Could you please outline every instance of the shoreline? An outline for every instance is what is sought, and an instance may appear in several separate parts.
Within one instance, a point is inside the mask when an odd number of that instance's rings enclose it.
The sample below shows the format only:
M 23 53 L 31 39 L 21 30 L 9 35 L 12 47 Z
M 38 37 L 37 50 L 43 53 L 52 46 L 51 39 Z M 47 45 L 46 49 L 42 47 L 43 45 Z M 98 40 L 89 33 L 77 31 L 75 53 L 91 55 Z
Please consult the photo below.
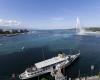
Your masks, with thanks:
M 7 37 L 14 36 L 22 34 L 26 34 L 27 32 L 23 33 L 19 33 L 11 34 L 0 34 L 0 37 L 5 36 L 9 36 Z

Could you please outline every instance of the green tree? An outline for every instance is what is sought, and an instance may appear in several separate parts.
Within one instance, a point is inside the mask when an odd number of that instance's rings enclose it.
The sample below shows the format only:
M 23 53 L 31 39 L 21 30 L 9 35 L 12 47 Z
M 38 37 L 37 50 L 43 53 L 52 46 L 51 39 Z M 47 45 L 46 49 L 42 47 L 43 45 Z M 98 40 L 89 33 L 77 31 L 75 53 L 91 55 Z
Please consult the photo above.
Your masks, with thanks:
M 49 79 L 43 78 L 40 80 L 47 80 Z
M 100 71 L 98 75 L 99 77 L 100 79 Z

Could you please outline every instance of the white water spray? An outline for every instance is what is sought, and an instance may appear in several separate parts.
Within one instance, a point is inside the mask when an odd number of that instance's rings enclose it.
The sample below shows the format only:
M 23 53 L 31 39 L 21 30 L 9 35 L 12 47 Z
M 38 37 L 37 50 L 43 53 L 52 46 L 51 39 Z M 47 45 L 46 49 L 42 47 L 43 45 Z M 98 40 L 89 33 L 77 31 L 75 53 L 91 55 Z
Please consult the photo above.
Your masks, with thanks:
M 81 27 L 79 18 L 77 16 L 76 28 L 76 33 L 79 35 L 83 35 L 84 33 L 84 29 L 81 28 L 83 27 Z

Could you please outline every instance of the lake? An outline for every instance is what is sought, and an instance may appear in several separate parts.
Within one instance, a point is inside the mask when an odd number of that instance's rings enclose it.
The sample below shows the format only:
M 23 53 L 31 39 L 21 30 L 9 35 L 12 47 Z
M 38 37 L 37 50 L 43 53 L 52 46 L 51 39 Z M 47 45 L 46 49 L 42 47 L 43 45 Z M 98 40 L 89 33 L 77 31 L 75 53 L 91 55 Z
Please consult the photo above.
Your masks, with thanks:
M 80 72 L 81 76 L 85 76 L 98 74 L 98 73 L 100 69 L 100 36 L 92 35 L 82 35 L 84 36 L 75 35 L 75 30 L 66 30 L 61 29 L 63 30 L 34 30 L 29 33 L 25 34 L 22 34 L 10 37 L 1 36 L 0 39 L 0 80 L 12 80 L 11 77 L 11 76 L 14 72 L 17 76 L 21 73 L 28 67 L 29 67 L 35 63 L 40 61 L 43 60 L 43 52 L 44 54 L 46 59 L 50 58 L 54 56 L 57 56 L 59 50 L 60 51 L 64 51 L 66 55 L 67 54 L 71 54 L 73 53 L 69 51 L 72 50 L 80 50 L 80 52 L 81 54 L 79 59 L 77 60 L 71 65 L 65 69 L 65 73 L 64 74 L 69 76 L 70 77 L 77 77 L 80 70 Z M 50 75 L 49 77 L 49 74 L 45 74 L 47 75 L 40 76 L 40 80 L 43 77 L 49 78 L 49 80 L 52 79 Z M 92 72 L 91 69 L 91 65 L 94 65 L 95 68 Z M 37 76 L 36 78 L 30 79 L 28 80 L 37 80 Z M 18 78 L 17 80 L 19 80 Z

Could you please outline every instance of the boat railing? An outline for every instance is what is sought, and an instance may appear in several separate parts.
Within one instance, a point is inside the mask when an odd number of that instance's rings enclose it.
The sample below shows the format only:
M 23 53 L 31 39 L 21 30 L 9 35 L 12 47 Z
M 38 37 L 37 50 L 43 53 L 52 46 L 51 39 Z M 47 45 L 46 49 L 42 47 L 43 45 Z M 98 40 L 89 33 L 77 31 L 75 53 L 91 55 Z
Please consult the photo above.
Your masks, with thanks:
M 27 69 L 27 71 L 29 75 L 36 75 L 36 74 L 44 73 L 45 71 L 51 72 L 52 70 L 54 70 L 53 66 L 46 67 L 41 69 L 36 69 L 36 70 L 34 70 L 32 68 Z M 64 63 L 61 64 L 61 65 L 64 65 Z M 60 63 L 59 63 L 60 64 Z M 57 64 L 56 64 L 57 65 Z
M 34 75 L 42 73 L 46 71 L 50 71 L 53 70 L 53 67 L 46 67 L 48 68 L 41 69 L 37 69 L 36 71 L 28 73 L 30 75 Z

